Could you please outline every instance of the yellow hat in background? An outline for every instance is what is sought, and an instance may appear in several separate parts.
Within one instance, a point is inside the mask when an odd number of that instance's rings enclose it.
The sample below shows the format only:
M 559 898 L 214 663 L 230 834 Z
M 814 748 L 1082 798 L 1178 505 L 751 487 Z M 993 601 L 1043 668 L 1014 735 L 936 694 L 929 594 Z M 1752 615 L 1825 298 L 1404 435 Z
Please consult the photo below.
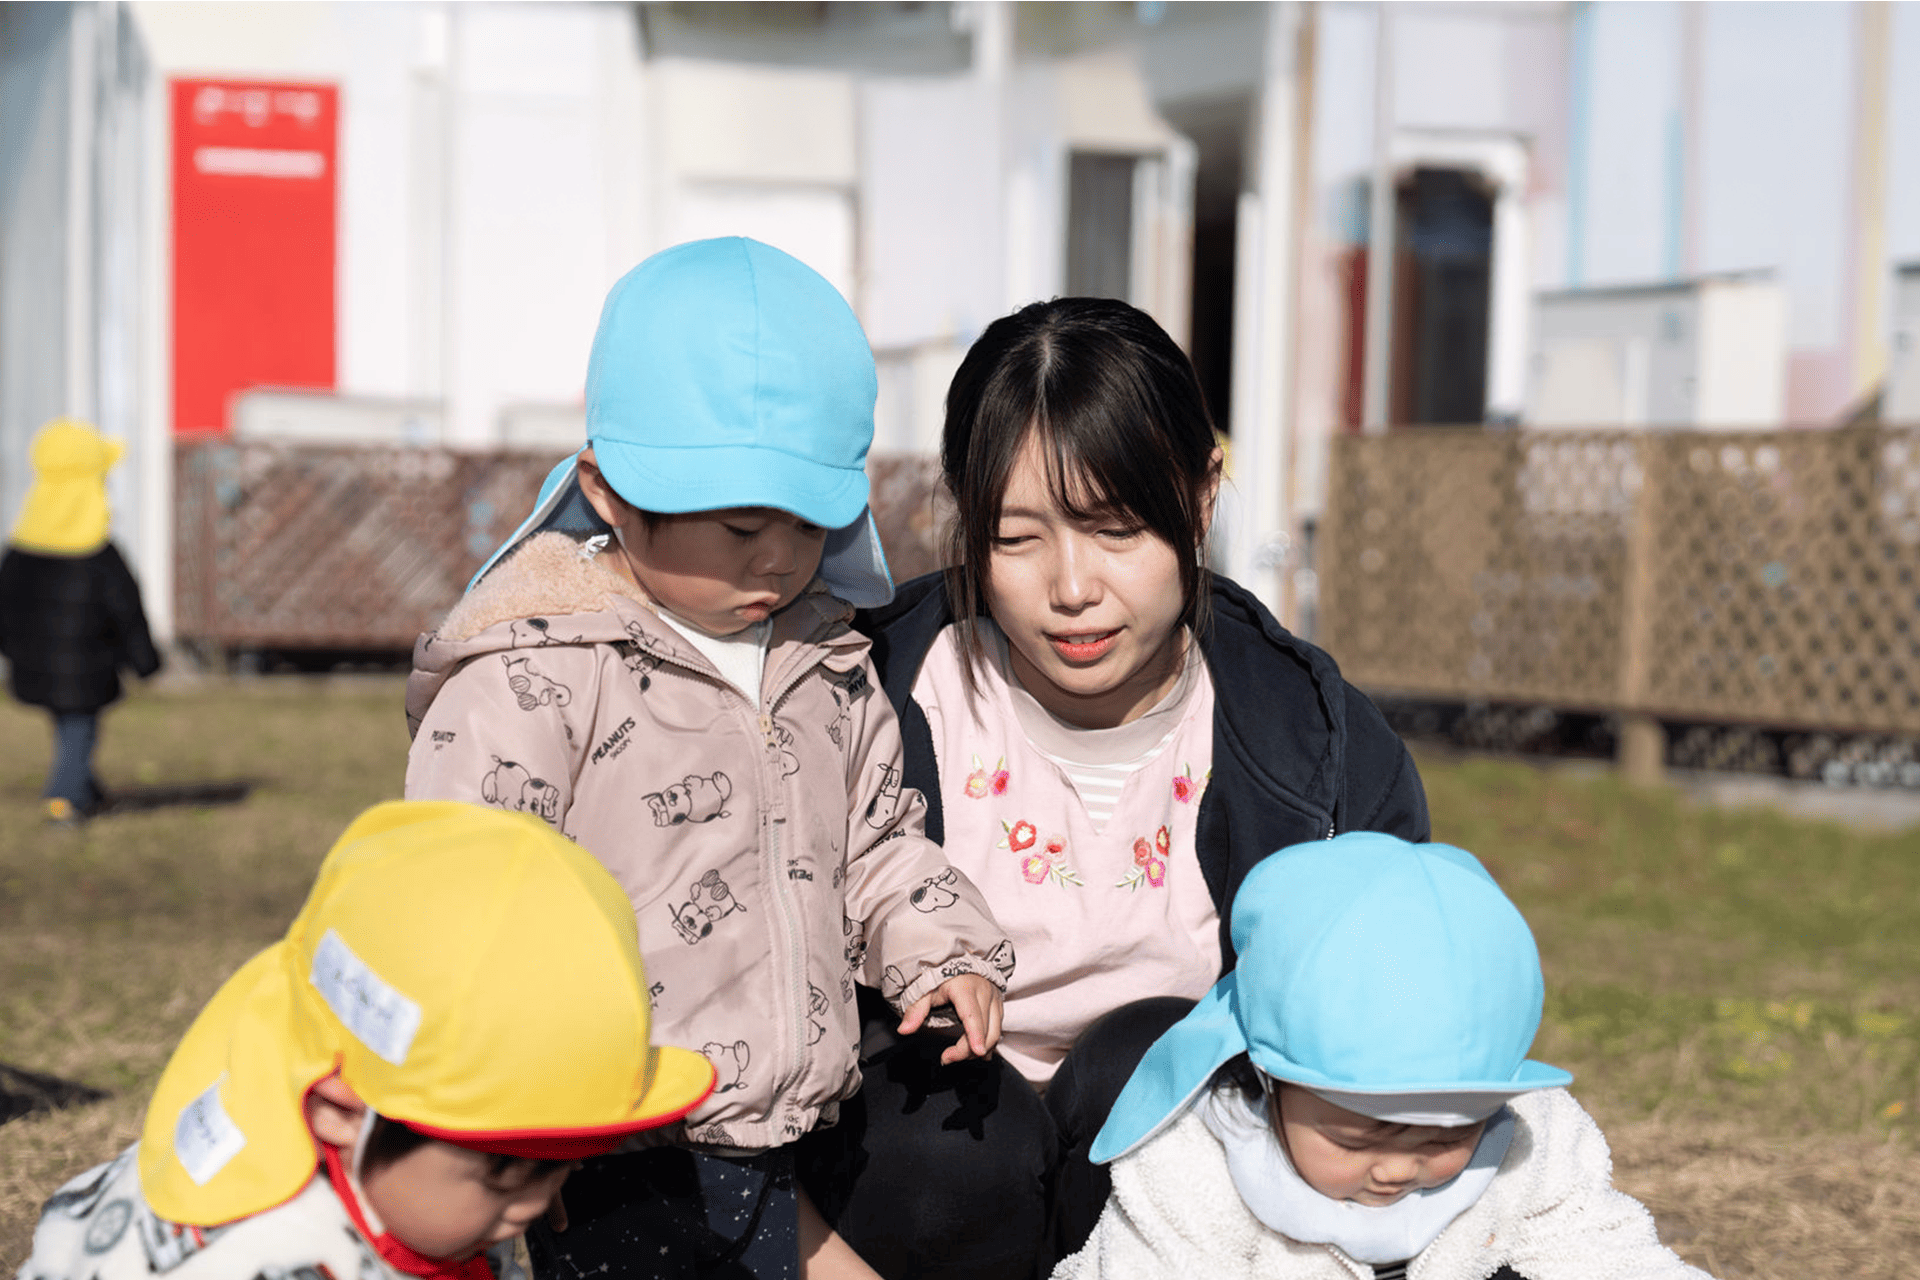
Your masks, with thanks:
M 91 424 L 64 418 L 50 421 L 37 431 L 28 453 L 35 474 L 9 542 L 26 551 L 58 555 L 88 555 L 106 545 L 110 516 L 104 477 L 124 453 L 124 443 L 104 438 Z
M 356 818 L 329 853 L 306 903 L 283 939 L 250 960 L 215 995 L 178 1046 L 159 1083 L 146 1118 L 138 1159 L 143 1190 L 154 1212 L 176 1222 L 208 1226 L 263 1211 L 296 1195 L 316 1170 L 317 1151 L 302 1110 L 307 1089 L 335 1071 L 375 1112 L 439 1139 L 512 1155 L 566 1160 L 610 1150 L 626 1135 L 679 1119 L 711 1093 L 715 1069 L 697 1052 L 650 1045 L 650 998 L 628 897 L 593 857 L 534 817 L 452 802 L 382 803 Z

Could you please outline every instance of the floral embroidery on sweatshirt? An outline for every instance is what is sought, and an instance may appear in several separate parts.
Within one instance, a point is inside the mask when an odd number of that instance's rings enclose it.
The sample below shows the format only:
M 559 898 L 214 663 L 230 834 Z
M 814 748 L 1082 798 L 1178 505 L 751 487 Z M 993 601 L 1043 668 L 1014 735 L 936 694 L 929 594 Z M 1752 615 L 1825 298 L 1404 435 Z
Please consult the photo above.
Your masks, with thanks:
M 1133 866 L 1123 878 L 1115 882 L 1115 886 L 1136 890 L 1143 884 L 1153 888 L 1165 887 L 1168 853 L 1170 845 L 1170 831 L 1166 825 L 1161 825 L 1150 840 L 1146 837 L 1137 837 L 1133 844 Z
M 1005 834 L 997 847 L 1006 848 L 1019 855 L 1021 874 L 1028 883 L 1038 885 L 1050 880 L 1063 885 L 1083 886 L 1084 882 L 1078 873 L 1066 864 L 1066 841 L 1062 835 L 1050 835 L 1041 842 L 1036 825 L 1025 819 L 1020 819 L 1011 824 L 1001 821 Z
M 1198 801 L 1211 777 L 1211 768 L 1207 769 L 1201 778 L 1197 780 L 1193 777 L 1190 764 L 1183 764 L 1183 771 L 1172 779 L 1172 794 L 1175 801 L 1184 804 L 1190 804 Z
M 971 757 L 973 767 L 965 782 L 964 793 L 968 798 L 977 799 L 1003 795 L 1007 790 L 1010 779 L 1009 771 L 1005 768 L 1005 756 L 1000 757 L 991 771 L 983 765 L 980 755 L 976 754 Z

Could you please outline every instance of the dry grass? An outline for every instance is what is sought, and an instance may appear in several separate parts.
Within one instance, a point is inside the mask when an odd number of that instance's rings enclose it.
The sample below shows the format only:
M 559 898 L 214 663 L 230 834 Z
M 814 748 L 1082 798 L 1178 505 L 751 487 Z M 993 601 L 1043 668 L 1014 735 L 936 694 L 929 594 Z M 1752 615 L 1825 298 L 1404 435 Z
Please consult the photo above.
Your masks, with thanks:
M 1920 1248 L 1920 1158 L 1913 1139 L 1920 1108 L 1920 835 L 1874 836 L 1766 813 L 1695 810 L 1671 795 L 1493 761 L 1423 759 L 1438 835 L 1481 854 L 1522 905 L 1539 933 L 1551 996 L 1537 1055 L 1576 1072 L 1576 1091 L 1610 1133 L 1620 1185 L 1655 1209 L 1665 1235 L 1687 1259 L 1723 1277 L 1810 1280 L 1904 1275 Z M 108 716 L 100 767 L 110 782 L 151 784 L 253 778 L 262 785 L 242 806 L 119 815 L 74 832 L 45 828 L 37 814 L 48 732 L 38 715 L 0 704 L 0 1059 L 113 1090 L 110 1102 L 0 1125 L 0 1277 L 23 1260 L 38 1204 L 60 1182 L 137 1137 L 144 1101 L 177 1038 L 226 974 L 285 929 L 325 848 L 355 811 L 398 792 L 406 747 L 397 680 L 225 682 L 139 694 Z
M 210 809 L 169 809 L 105 818 L 78 830 L 52 829 L 40 822 L 37 794 L 44 774 L 49 735 L 42 716 L 0 703 L 0 1059 L 113 1090 L 110 1102 L 0 1125 L 0 1276 L 10 1275 L 24 1258 L 39 1204 L 60 1181 L 121 1149 L 137 1136 L 145 1099 L 178 1038 L 223 979 L 256 950 L 276 939 L 298 908 L 320 858 L 353 812 L 398 793 L 407 744 L 398 681 L 262 681 L 139 694 L 108 714 L 98 764 L 108 783 L 161 784 L 250 778 L 260 785 L 243 805 Z

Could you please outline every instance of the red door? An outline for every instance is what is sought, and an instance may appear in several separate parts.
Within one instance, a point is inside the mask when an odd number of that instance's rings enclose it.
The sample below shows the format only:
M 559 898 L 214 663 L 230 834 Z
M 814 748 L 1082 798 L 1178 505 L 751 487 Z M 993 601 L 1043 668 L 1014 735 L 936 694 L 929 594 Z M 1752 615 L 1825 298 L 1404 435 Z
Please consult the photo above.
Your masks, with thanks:
M 331 389 L 335 385 L 336 89 L 328 85 L 176 79 L 171 84 L 173 148 L 173 301 L 174 431 L 184 434 L 228 431 L 228 402 L 235 392 L 262 385 Z

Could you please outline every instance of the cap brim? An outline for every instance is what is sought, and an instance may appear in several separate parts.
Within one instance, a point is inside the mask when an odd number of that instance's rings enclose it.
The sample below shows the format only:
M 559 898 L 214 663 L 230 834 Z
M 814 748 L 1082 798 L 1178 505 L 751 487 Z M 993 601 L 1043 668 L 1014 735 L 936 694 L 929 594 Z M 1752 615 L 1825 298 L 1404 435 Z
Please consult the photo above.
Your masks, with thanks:
M 684 1118 L 710 1095 L 717 1083 L 717 1070 L 704 1055 L 675 1047 L 655 1047 L 652 1076 L 630 1119 L 611 1124 L 560 1130 L 518 1130 L 480 1131 L 448 1129 L 405 1120 L 407 1127 L 426 1136 L 479 1151 L 528 1159 L 576 1160 L 612 1152 L 630 1135 L 670 1124 Z
M 796 455 L 759 447 L 723 446 L 673 448 L 645 446 L 604 438 L 591 440 L 598 467 L 616 493 L 640 510 L 662 513 L 684 513 L 736 507 L 776 507 L 826 529 L 840 529 L 853 523 L 867 506 L 869 486 L 864 470 L 825 465 Z
M 1256 1053 L 1254 1063 L 1260 1070 L 1276 1079 L 1303 1086 L 1321 1094 L 1333 1093 L 1376 1098 L 1413 1095 L 1455 1096 L 1505 1100 L 1522 1093 L 1548 1088 L 1563 1087 L 1572 1082 L 1573 1076 L 1563 1069 L 1529 1059 L 1524 1060 L 1512 1076 L 1504 1080 L 1464 1081 L 1410 1081 L 1385 1084 L 1366 1084 L 1332 1078 L 1324 1073 L 1277 1056 Z
M 283 941 L 259 953 L 228 980 L 196 1019 L 170 1059 L 151 1100 L 142 1133 L 139 1161 L 142 1190 L 155 1213 L 171 1221 L 208 1227 L 251 1214 L 293 1198 L 313 1175 L 318 1151 L 300 1106 L 305 1089 L 335 1070 L 333 1055 L 314 1046 L 302 1046 L 292 1033 L 291 987 L 284 974 L 287 944 Z
M 1088 1154 L 1093 1164 L 1108 1163 L 1140 1145 L 1182 1114 L 1221 1066 L 1249 1047 L 1234 1005 L 1237 987 L 1231 972 L 1220 979 L 1187 1016 L 1172 1026 L 1149 1048 L 1119 1096 Z

